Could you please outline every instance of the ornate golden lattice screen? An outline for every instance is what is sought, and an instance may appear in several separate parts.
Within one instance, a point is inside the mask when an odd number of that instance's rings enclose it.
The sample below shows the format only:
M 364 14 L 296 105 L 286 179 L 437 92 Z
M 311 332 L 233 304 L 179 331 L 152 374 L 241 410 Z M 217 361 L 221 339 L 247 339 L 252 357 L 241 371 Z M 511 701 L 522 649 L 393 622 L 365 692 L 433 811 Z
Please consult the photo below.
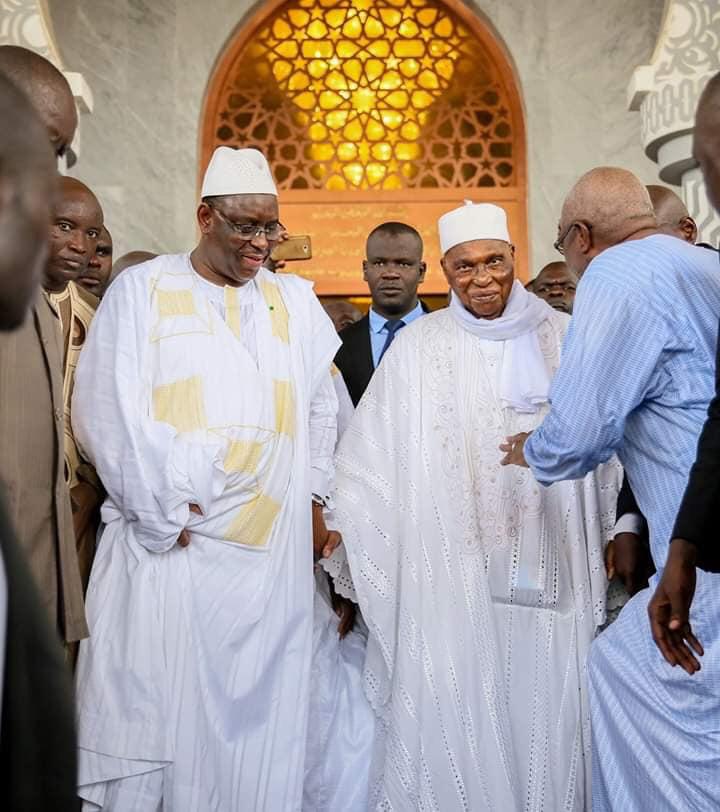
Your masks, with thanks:
M 508 208 L 522 258 L 525 240 L 524 187 L 524 136 L 522 114 L 511 68 L 487 30 L 461 4 L 425 0 L 292 0 L 278 4 L 242 29 L 217 67 L 206 101 L 203 144 L 203 168 L 216 145 L 257 146 L 267 154 L 281 190 L 282 216 L 294 232 L 311 232 L 315 245 L 315 260 L 294 269 L 316 278 L 322 293 L 364 293 L 359 270 L 366 233 L 384 219 L 403 219 L 421 229 L 428 243 L 431 272 L 428 288 L 445 289 L 438 271 L 434 222 L 438 215 L 467 197 L 498 202 Z

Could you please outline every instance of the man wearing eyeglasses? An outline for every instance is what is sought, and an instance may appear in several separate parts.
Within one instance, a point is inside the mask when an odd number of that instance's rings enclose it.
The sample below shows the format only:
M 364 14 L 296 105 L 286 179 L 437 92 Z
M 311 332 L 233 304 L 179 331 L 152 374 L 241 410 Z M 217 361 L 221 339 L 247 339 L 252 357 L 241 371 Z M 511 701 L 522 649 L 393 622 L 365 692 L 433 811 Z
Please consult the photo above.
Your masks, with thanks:
M 549 390 L 570 318 L 524 289 L 514 277 L 514 251 L 503 208 L 469 202 L 439 218 L 442 266 L 453 293 L 449 307 L 424 316 L 402 330 L 387 352 L 338 447 L 334 519 L 345 542 L 325 564 L 344 596 L 353 587 L 369 631 L 364 683 L 378 717 L 369 809 L 515 810 L 527 807 L 548 812 L 586 809 L 589 790 L 589 749 L 584 659 L 597 627 L 605 621 L 604 535 L 620 482 L 620 465 L 611 462 L 579 482 L 561 483 L 546 491 L 525 470 L 501 468 L 497 447 L 510 427 L 537 427 L 549 409 Z
M 219 147 L 208 166 L 196 216 L 202 237 L 192 253 L 157 257 L 118 277 L 103 299 L 78 366 L 72 417 L 77 439 L 95 466 L 108 494 L 103 513 L 106 527 L 98 548 L 86 601 L 93 637 L 80 653 L 78 680 L 81 795 L 90 809 L 300 809 L 310 685 L 313 601 L 313 555 L 328 554 L 340 538 L 325 528 L 321 506 L 327 497 L 336 432 L 336 399 L 329 368 L 340 341 L 308 282 L 291 275 L 269 273 L 263 266 L 281 233 L 276 189 L 265 157 L 257 150 Z
M 658 575 L 623 608 L 616 622 L 593 643 L 589 659 L 593 734 L 593 809 L 598 811 L 665 809 L 715 809 L 720 795 L 720 696 L 718 676 L 720 672 L 720 580 L 713 543 L 697 544 L 673 528 L 714 389 L 720 286 L 716 253 L 660 232 L 647 191 L 635 176 L 623 169 L 602 166 L 581 177 L 563 204 L 557 245 L 581 277 L 572 323 L 553 388 L 551 411 L 536 431 L 507 438 L 505 464 L 528 465 L 534 477 L 546 484 L 577 478 L 617 451 L 625 467 L 640 508 L 649 524 L 651 553 Z M 712 504 L 712 538 L 716 535 L 716 499 Z M 718 127 L 714 124 L 711 139 L 716 142 Z

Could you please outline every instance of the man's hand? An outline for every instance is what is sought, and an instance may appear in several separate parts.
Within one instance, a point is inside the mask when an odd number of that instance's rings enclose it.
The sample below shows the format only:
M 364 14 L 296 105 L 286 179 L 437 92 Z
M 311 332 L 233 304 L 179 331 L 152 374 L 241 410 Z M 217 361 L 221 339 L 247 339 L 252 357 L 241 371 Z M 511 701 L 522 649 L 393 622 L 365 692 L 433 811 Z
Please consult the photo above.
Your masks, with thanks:
M 329 558 L 342 541 L 341 535 L 335 531 L 329 531 L 326 527 L 322 505 L 312 502 L 312 519 L 314 556 L 316 561 L 322 558 Z
M 696 585 L 696 547 L 684 539 L 674 539 L 671 543 L 665 568 L 655 592 L 649 604 L 648 609 L 653 639 L 665 658 L 673 666 L 680 665 L 690 676 L 700 670 L 700 663 L 695 655 L 701 656 L 705 653 L 702 646 L 693 633 L 688 619 Z
M 524 445 L 531 432 L 527 433 L 520 433 L 506 438 L 506 441 L 498 447 L 506 454 L 501 461 L 501 465 L 505 466 L 510 465 L 515 465 L 525 467 L 529 467 L 524 456 Z
M 184 528 L 179 535 L 177 542 L 180 547 L 185 548 L 190 544 L 190 533 L 188 528 Z M 202 516 L 203 514 L 201 509 L 196 503 L 189 503 L 189 509 L 191 513 Z
M 616 576 L 621 580 L 628 594 L 632 596 L 647 586 L 648 579 L 652 571 L 652 563 L 639 535 L 627 531 L 616 535 L 614 539 L 606 546 L 605 561 L 608 580 L 612 580 Z

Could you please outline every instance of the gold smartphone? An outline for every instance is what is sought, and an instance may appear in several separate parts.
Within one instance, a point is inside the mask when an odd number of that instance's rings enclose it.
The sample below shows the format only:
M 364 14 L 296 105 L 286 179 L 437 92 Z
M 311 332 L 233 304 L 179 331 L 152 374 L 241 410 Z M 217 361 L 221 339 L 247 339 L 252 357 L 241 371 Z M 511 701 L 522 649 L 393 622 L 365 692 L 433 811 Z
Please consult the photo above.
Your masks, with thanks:
M 309 235 L 293 235 L 277 245 L 271 254 L 271 259 L 278 261 L 297 261 L 308 260 L 312 258 L 312 250 L 311 239 Z

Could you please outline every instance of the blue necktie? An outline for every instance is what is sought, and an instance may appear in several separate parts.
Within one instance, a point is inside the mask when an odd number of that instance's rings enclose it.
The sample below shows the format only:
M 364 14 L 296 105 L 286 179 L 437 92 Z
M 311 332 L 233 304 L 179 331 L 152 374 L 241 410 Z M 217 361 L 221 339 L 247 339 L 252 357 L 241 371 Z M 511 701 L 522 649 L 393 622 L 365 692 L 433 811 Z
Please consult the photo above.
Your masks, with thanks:
M 378 365 L 391 344 L 398 330 L 405 326 L 405 322 L 401 319 L 391 319 L 386 321 L 384 328 L 388 334 L 384 345 L 381 351 L 378 361 Z

